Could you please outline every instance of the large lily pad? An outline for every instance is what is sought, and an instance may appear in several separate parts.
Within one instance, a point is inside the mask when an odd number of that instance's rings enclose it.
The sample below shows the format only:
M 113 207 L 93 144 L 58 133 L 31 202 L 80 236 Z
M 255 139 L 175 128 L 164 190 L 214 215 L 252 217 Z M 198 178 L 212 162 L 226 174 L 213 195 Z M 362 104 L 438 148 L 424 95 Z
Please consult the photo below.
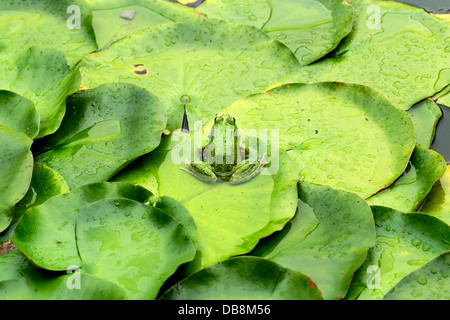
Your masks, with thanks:
M 383 206 L 392 208 L 399 211 L 407 212 L 411 212 L 415 211 L 422 201 L 430 191 L 432 187 L 442 176 L 446 169 L 446 164 L 444 158 L 438 153 L 417 145 L 413 153 L 410 161 L 405 173 L 388 188 L 381 191 L 368 199 L 367 202 L 371 205 Z
M 39 133 L 37 137 L 40 138 L 56 131 L 60 125 L 65 112 L 65 102 L 66 96 L 78 90 L 80 83 L 80 75 L 77 67 L 71 67 L 67 64 L 65 56 L 59 51 L 55 49 L 44 47 L 32 47 L 27 50 L 21 52 L 14 61 L 5 61 L 0 58 L 0 88 L 15 92 L 33 101 L 36 105 L 36 109 L 40 117 Z
M 409 116 L 403 111 L 395 107 L 381 95 L 372 89 L 356 85 L 332 83 L 306 84 L 293 84 L 276 88 L 267 93 L 253 95 L 238 101 L 222 112 L 233 115 L 238 121 L 239 128 L 245 131 L 253 128 L 273 130 L 279 130 L 280 148 L 288 151 L 297 164 L 302 181 L 326 185 L 355 193 L 366 198 L 391 184 L 405 169 L 415 145 L 414 126 Z
M 0 38 L 0 52 L 2 52 L 2 57 L 12 59 L 22 51 L 34 46 L 39 45 L 58 50 L 64 53 L 70 66 L 74 65 L 86 55 L 96 49 L 95 40 L 91 24 L 91 14 L 89 8 L 84 1 L 74 0 L 63 0 L 55 1 L 51 0 L 31 1 L 16 1 L 0 0 L 0 25 L 2 25 L 2 32 Z M 70 6 L 76 6 L 79 14 L 79 27 L 69 29 L 72 23 L 71 15 L 76 12 L 71 10 Z
M 15 204 L 21 200 L 28 190 L 32 176 L 33 166 L 33 157 L 30 148 L 33 141 L 23 133 L 14 131 L 0 125 L 0 215 L 0 232 L 4 231 L 10 224 L 13 217 Z
M 159 209 L 128 199 L 111 199 L 98 201 L 80 211 L 76 228 L 77 244 L 86 272 L 90 274 L 105 278 L 123 287 L 132 299 L 154 299 L 165 280 L 174 273 L 178 266 L 193 259 L 195 255 L 195 247 L 188 235 L 175 219 Z
M 184 162 L 178 163 L 174 160 L 180 151 L 179 146 L 186 141 L 190 141 L 190 135 L 186 134 L 187 139 L 180 141 L 180 136 L 173 138 L 178 131 L 169 136 L 165 137 L 160 147 L 124 170 L 134 172 L 123 176 L 128 182 L 135 183 L 134 178 L 141 182 L 140 171 L 144 177 L 153 176 L 157 178 L 159 195 L 168 196 L 178 201 L 188 210 L 195 222 L 198 232 L 198 252 L 195 260 L 187 269 L 195 271 L 203 267 L 226 259 L 231 256 L 249 252 L 257 243 L 259 239 L 281 229 L 284 225 L 295 213 L 297 202 L 297 188 L 296 184 L 298 180 L 297 169 L 287 154 L 280 152 L 278 170 L 272 168 L 268 175 L 259 175 L 245 184 L 233 185 L 227 182 L 218 182 L 211 184 L 200 181 L 180 169 L 184 167 Z
M 94 183 L 96 184 L 85 185 L 66 194 L 53 197 L 39 206 L 31 208 L 23 215 L 11 236 L 11 240 L 22 253 L 36 265 L 46 269 L 64 271 L 71 265 L 82 265 L 77 248 L 75 232 L 75 227 L 78 214 L 81 208 L 98 200 L 116 198 L 126 198 L 144 202 L 149 201 L 151 193 L 143 188 L 126 183 Z
M 450 83 L 450 69 L 447 64 L 450 57 L 450 22 L 432 15 L 421 9 L 390 1 L 364 0 L 352 0 L 351 2 L 357 13 L 352 33 L 340 44 L 330 57 L 303 69 L 297 76 L 302 81 L 339 81 L 367 85 L 383 93 L 397 106 L 404 109 L 408 109 L 416 103 L 438 92 Z
M 450 268 L 450 252 L 446 252 L 431 261 L 419 269 L 410 274 L 404 278 L 385 295 L 383 299 L 388 300 L 450 300 L 450 279 L 448 275 Z
M 56 273 L 51 274 L 43 271 L 35 267 L 18 251 L 13 251 L 0 256 L 0 294 L 0 299 L 5 300 L 116 300 L 129 299 L 124 290 L 117 285 L 103 279 L 97 278 L 87 274 L 78 273 L 77 275 Z M 76 283 L 80 287 L 72 286 L 71 283 Z
M 450 225 L 450 166 L 447 166 L 446 170 L 444 174 L 441 178 L 432 188 L 430 192 L 424 200 L 419 210 L 420 211 L 434 216 L 440 219 Z
M 18 221 L 23 214 L 29 209 L 45 202 L 51 197 L 69 192 L 69 187 L 59 173 L 40 163 L 36 162 L 34 164 L 31 182 L 28 191 L 25 195 L 15 206 L 14 217 L 8 229 L 4 231 L 0 238 L 0 243 L 3 240 L 8 240 Z
M 353 17 L 353 9 L 347 1 L 324 0 L 277 0 L 257 1 L 239 0 L 235 1 L 215 0 L 207 0 L 195 10 L 210 17 L 219 18 L 230 21 L 248 24 L 259 28 L 275 39 L 289 47 L 302 65 L 307 65 L 333 50 L 338 44 L 352 29 Z
M 354 297 L 359 295 L 359 299 L 381 299 L 401 280 L 410 273 L 415 271 L 433 259 L 450 249 L 450 227 L 439 219 L 423 213 L 404 213 L 385 207 L 372 207 L 377 233 L 375 246 L 370 249 L 365 262 L 356 273 L 351 284 L 352 288 L 350 296 Z M 373 274 L 379 268 L 378 281 Z
M 168 129 L 173 130 L 182 126 L 183 108 L 185 104 L 190 122 L 201 120 L 205 122 L 222 109 L 242 97 L 252 93 L 263 91 L 277 82 L 282 82 L 286 75 L 297 70 L 300 65 L 290 50 L 278 42 L 272 40 L 263 32 L 253 27 L 213 19 L 197 18 L 184 23 L 164 24 L 149 28 L 117 42 L 107 49 L 87 57 L 81 64 L 82 85 L 88 88 L 93 88 L 107 82 L 126 82 L 141 86 L 156 94 L 165 104 L 168 116 Z
M 161 136 L 166 124 L 164 109 L 159 99 L 144 89 L 130 84 L 107 84 L 95 89 L 82 91 L 73 95 L 68 99 L 66 114 L 59 130 L 40 145 L 41 149 L 52 149 L 37 156 L 36 160 L 45 164 L 57 171 L 63 176 L 71 188 L 75 188 L 87 183 L 106 181 L 129 162 L 142 155 L 151 151 L 158 146 Z
M 368 249 L 373 246 L 375 239 L 375 228 L 370 207 L 361 198 L 356 195 L 327 187 L 301 182 L 299 186 L 299 204 L 296 216 L 278 233 L 265 239 L 252 253 L 278 263 L 283 267 L 307 273 L 318 286 L 326 299 L 341 299 L 345 296 L 354 273 L 364 261 Z
M 161 300 L 279 300 L 321 300 L 323 299 L 318 288 L 307 275 L 297 271 L 286 269 L 274 262 L 260 258 L 244 256 L 230 259 L 210 266 L 195 273 L 178 283 L 168 290 L 161 298 Z M 258 312 L 265 312 L 263 309 Z
M 9 91 L 4 90 L 0 90 L 0 125 L 4 126 L 14 131 L 22 132 L 33 139 L 38 134 L 39 128 L 39 116 L 36 110 L 33 102 L 19 95 Z

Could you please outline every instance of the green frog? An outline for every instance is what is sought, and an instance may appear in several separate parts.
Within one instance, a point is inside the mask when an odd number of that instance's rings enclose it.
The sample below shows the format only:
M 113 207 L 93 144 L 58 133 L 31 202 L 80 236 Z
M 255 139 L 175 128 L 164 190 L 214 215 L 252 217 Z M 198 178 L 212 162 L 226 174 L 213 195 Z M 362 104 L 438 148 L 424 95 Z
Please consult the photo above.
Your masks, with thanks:
M 202 148 L 201 152 L 202 156 L 202 162 L 198 163 L 188 163 L 183 170 L 200 180 L 209 183 L 213 183 L 218 180 L 227 181 L 231 184 L 240 184 L 249 181 L 259 174 L 266 165 L 266 154 L 261 159 L 253 162 L 245 158 L 249 155 L 249 150 L 241 140 L 235 118 L 227 114 L 215 117 L 214 122 L 212 127 L 210 136 Z M 228 139 L 233 139 L 233 143 L 227 143 Z M 221 141 L 215 141 L 218 137 Z

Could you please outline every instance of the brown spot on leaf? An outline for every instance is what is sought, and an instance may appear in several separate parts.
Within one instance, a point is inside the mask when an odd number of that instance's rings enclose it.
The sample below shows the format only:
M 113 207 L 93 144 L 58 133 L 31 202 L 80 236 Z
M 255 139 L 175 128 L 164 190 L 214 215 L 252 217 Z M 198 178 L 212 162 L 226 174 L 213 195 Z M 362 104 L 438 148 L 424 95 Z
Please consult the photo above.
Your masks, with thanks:
M 134 73 L 138 75 L 143 75 L 147 74 L 147 70 L 145 69 L 141 70 L 135 70 Z
M 317 287 L 317 285 L 310 279 L 312 278 L 308 278 L 307 282 L 309 286 L 313 289 Z

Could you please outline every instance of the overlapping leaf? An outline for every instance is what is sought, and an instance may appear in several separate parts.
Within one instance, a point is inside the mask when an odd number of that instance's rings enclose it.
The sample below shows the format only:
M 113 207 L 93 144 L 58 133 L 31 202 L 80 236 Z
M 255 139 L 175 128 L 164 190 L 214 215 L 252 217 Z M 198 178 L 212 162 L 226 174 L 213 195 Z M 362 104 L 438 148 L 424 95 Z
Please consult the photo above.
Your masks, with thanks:
M 299 204 L 296 216 L 285 227 L 282 231 L 268 238 L 257 247 L 253 253 L 280 264 L 281 266 L 308 274 L 314 283 L 318 285 L 325 299 L 341 299 L 345 296 L 354 273 L 362 264 L 369 248 L 373 246 L 375 238 L 375 228 L 370 208 L 361 198 L 356 195 L 322 186 L 315 185 L 301 182 L 299 186 Z
M 28 190 L 32 176 L 33 166 L 33 157 L 30 148 L 33 141 L 23 133 L 14 131 L 0 125 L 0 215 L 0 232 L 4 231 L 10 224 L 13 217 L 15 204 L 21 200 Z
M 0 256 L 0 298 L 3 300 L 119 300 L 128 299 L 126 292 L 117 285 L 108 281 L 85 274 L 80 273 L 75 275 L 58 273 L 52 274 L 47 273 L 35 267 L 18 251 L 12 251 L 7 254 Z
M 196 272 L 172 287 L 160 298 L 164 300 L 283 300 L 321 300 L 323 299 L 315 283 L 310 280 L 306 274 L 292 270 L 286 269 L 274 262 L 260 258 L 252 257 L 237 257 L 213 265 Z
M 430 191 L 432 187 L 442 176 L 446 169 L 446 164 L 444 158 L 439 154 L 433 151 L 417 145 L 413 153 L 410 161 L 405 173 L 390 186 L 366 200 L 371 205 L 383 206 L 392 208 L 399 211 L 407 212 L 411 212 L 415 211 L 425 197 Z
M 369 250 L 366 260 L 356 274 L 352 281 L 350 297 L 355 297 L 359 295 L 359 299 L 381 299 L 400 281 L 409 274 L 417 270 L 433 259 L 450 249 L 450 227 L 442 221 L 429 215 L 421 213 L 404 213 L 385 207 L 372 207 L 377 233 L 375 246 Z M 373 274 L 379 270 L 378 276 Z
M 41 162 L 58 171 L 65 179 L 71 188 L 75 188 L 87 183 L 106 181 L 119 170 L 132 160 L 151 151 L 158 146 L 162 132 L 167 124 L 163 105 L 155 96 L 144 89 L 130 84 L 107 84 L 95 89 L 82 91 L 73 95 L 68 99 L 66 115 L 58 131 L 40 144 L 42 150 L 50 150 L 36 157 L 37 161 Z
M 22 253 L 36 265 L 49 270 L 64 271 L 71 265 L 82 265 L 78 253 L 75 234 L 75 226 L 80 208 L 102 199 L 124 198 L 147 202 L 152 193 L 143 188 L 124 183 L 97 183 L 82 186 L 66 194 L 53 197 L 41 205 L 31 208 L 20 220 L 11 237 L 12 241 Z
M 281 1 L 275 0 L 258 1 L 240 0 L 235 1 L 214 0 L 205 2 L 195 9 L 209 17 L 219 18 L 230 21 L 252 25 L 261 29 L 271 37 L 286 45 L 295 54 L 301 65 L 307 65 L 332 51 L 338 44 L 352 29 L 353 15 L 353 10 L 348 1 L 320 0 L 285 0 Z
M 404 109 L 408 109 L 416 103 L 434 94 L 450 84 L 450 69 L 447 62 L 450 58 L 450 22 L 429 14 L 421 9 L 390 1 L 364 0 L 351 0 L 357 15 L 352 33 L 337 47 L 330 57 L 302 70 L 296 77 L 302 81 L 338 81 L 361 84 L 372 87 L 384 94 L 397 106 Z

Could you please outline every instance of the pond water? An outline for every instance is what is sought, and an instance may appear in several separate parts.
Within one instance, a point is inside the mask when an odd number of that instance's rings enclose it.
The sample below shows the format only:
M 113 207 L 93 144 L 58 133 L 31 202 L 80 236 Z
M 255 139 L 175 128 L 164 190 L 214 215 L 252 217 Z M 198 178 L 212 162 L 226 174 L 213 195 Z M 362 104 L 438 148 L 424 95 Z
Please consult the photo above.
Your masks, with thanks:
M 449 11 L 450 9 L 450 0 L 390 0 L 405 3 L 413 6 L 420 7 L 428 11 L 428 12 L 439 13 L 445 13 Z

